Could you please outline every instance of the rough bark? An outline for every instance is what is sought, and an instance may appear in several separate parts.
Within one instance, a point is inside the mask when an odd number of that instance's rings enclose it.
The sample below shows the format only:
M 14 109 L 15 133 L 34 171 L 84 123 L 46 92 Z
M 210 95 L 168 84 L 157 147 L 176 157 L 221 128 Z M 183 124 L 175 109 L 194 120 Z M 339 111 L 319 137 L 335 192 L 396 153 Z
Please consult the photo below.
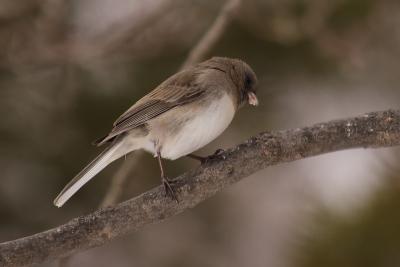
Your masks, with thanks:
M 114 206 L 99 210 L 91 214 L 74 219 L 65 224 L 47 231 L 23 238 L 0 244 L 0 266 L 19 266 L 37 263 L 73 254 L 93 247 L 100 246 L 117 237 L 140 230 L 143 226 L 160 222 L 198 204 L 204 200 L 212 196 L 222 189 L 253 173 L 272 165 L 288 162 L 335 151 L 354 148 L 374 148 L 400 145 L 400 110 L 389 110 L 381 112 L 373 112 L 357 117 L 321 123 L 308 127 L 272 132 L 263 132 L 239 145 L 226 151 L 220 157 L 209 162 L 177 177 L 175 186 L 179 203 L 165 197 L 163 187 L 159 186 L 139 196 Z

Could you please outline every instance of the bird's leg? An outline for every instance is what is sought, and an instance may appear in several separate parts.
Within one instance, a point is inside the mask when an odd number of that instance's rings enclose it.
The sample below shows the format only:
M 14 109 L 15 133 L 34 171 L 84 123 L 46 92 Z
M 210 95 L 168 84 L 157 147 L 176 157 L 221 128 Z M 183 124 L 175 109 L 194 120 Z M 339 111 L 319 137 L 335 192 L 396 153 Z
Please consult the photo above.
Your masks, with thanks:
M 221 157 L 221 156 L 225 151 L 222 149 L 218 149 L 214 152 L 215 153 L 206 157 L 204 157 L 192 154 L 187 155 L 187 157 L 197 160 L 201 162 L 201 164 L 204 164 L 210 161 Z
M 159 150 L 157 152 L 157 157 L 161 173 L 161 181 L 164 186 L 166 196 L 169 196 L 177 202 L 178 202 L 178 199 L 176 197 L 175 192 L 171 185 L 171 181 L 169 180 L 165 174 L 165 173 L 162 162 L 161 154 Z

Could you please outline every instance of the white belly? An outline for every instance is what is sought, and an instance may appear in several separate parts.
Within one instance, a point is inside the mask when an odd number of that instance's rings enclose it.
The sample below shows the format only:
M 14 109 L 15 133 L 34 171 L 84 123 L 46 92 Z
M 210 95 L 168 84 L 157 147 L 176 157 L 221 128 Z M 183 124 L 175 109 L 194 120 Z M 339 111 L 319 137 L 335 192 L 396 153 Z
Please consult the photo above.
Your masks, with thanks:
M 209 106 L 202 108 L 193 119 L 185 123 L 181 130 L 172 135 L 165 136 L 162 141 L 161 148 L 161 154 L 163 158 L 167 158 L 173 160 L 191 153 L 201 148 L 211 142 L 217 137 L 228 127 L 234 116 L 235 112 L 235 107 L 230 97 L 226 93 L 220 101 L 216 101 Z

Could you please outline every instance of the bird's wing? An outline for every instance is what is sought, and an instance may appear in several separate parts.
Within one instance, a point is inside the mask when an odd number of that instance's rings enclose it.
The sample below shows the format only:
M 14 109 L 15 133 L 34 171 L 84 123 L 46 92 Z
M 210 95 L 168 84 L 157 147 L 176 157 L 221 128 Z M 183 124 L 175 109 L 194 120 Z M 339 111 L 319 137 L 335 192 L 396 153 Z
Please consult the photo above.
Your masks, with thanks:
M 183 71 L 173 76 L 167 80 L 154 90 L 134 104 L 133 106 L 124 113 L 116 120 L 110 133 L 104 138 L 96 142 L 97 145 L 101 145 L 119 135 L 144 124 L 149 120 L 158 116 L 175 107 L 189 103 L 199 98 L 206 91 L 197 85 L 193 74 L 189 76 L 187 72 Z

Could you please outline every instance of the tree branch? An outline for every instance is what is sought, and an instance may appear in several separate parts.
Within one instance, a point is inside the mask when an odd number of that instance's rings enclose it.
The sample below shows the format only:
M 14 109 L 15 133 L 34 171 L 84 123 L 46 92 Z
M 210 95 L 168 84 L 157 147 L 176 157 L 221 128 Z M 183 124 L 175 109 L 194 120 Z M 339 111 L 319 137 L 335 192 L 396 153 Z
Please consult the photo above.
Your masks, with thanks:
M 176 189 L 179 203 L 165 197 L 163 187 L 159 186 L 139 196 L 114 206 L 99 210 L 91 214 L 74 219 L 65 224 L 53 229 L 27 237 L 0 244 L 0 266 L 18 266 L 37 263 L 69 255 L 94 247 L 100 246 L 113 239 L 139 230 L 146 225 L 160 222 L 198 204 L 228 186 L 253 173 L 272 165 L 288 162 L 335 151 L 353 148 L 374 148 L 400 145 L 400 110 L 389 110 L 381 112 L 374 112 L 353 118 L 333 121 L 318 124 L 308 127 L 272 132 L 264 132 L 252 137 L 243 143 L 226 151 L 221 157 L 197 168 L 181 175 L 176 180 Z

